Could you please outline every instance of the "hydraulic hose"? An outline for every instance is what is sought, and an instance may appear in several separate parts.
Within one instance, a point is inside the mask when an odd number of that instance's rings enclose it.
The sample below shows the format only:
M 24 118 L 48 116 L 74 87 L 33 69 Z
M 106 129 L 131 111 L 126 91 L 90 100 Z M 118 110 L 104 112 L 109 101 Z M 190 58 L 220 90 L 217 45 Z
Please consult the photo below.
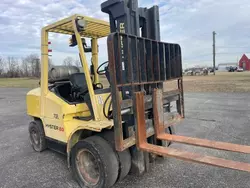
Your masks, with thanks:
M 108 113 L 107 115 L 105 108 L 106 110 L 106 106 L 108 101 L 111 97 L 111 94 L 110 94 L 105 101 L 103 107 L 103 113 L 106 118 L 110 120 L 112 118 L 112 114 L 113 113 L 109 114 L 111 112 L 110 108 L 111 109 L 112 102 L 110 101 L 108 108 Z

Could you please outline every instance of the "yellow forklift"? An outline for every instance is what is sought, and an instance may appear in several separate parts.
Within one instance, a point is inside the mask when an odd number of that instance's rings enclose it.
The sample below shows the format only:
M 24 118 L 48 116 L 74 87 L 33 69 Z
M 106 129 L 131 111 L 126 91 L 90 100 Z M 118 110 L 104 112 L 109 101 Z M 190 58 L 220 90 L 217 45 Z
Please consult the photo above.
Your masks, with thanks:
M 109 0 L 101 4 L 102 11 L 109 14 L 110 23 L 81 15 L 74 15 L 42 28 L 41 45 L 41 78 L 39 87 L 28 92 L 27 97 L 27 112 L 33 119 L 29 126 L 31 144 L 35 151 L 41 152 L 48 148 L 53 149 L 67 155 L 68 165 L 80 186 L 95 188 L 110 187 L 130 174 L 140 175 L 149 170 L 151 162 L 161 157 L 173 157 L 185 160 L 217 166 L 250 172 L 250 164 L 197 154 L 172 148 L 171 142 L 175 142 L 197 146 L 250 154 L 250 147 L 240 145 L 175 135 L 174 126 L 184 118 L 184 105 L 182 71 L 181 50 L 179 44 L 160 42 L 159 11 L 158 5 L 148 9 L 138 7 L 138 0 Z M 49 69 L 48 62 L 48 33 L 56 33 L 68 35 L 70 39 L 69 47 L 78 47 L 83 70 L 73 66 L 55 66 Z M 99 65 L 98 56 L 98 38 L 107 37 L 108 55 L 108 61 Z M 90 69 L 86 57 L 86 53 L 92 53 L 92 58 Z M 175 82 L 175 89 L 168 89 L 168 81 Z M 87 46 L 85 38 L 91 38 L 91 45 Z M 105 79 L 110 87 L 104 88 L 105 84 L 100 81 Z

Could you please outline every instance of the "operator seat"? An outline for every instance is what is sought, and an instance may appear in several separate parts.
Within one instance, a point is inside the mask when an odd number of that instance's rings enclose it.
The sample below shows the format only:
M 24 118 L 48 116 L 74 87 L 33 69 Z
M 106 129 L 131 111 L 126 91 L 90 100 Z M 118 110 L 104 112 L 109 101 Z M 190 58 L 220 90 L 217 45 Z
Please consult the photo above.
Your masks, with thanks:
M 72 90 L 71 88 L 72 97 L 77 100 L 83 100 L 85 95 L 88 93 L 88 88 L 86 80 L 85 75 L 84 73 L 75 73 L 71 75 L 70 74 L 69 80 L 71 84 Z
M 69 78 L 71 85 L 72 88 L 71 93 L 73 100 L 76 101 L 82 102 L 84 101 L 87 105 L 90 111 L 91 115 L 88 117 L 75 117 L 76 119 L 85 120 L 83 121 L 88 121 L 92 119 L 93 119 L 94 115 L 92 106 L 90 96 L 88 90 L 87 82 L 86 81 L 85 74 L 83 73 L 75 73 L 69 76 L 71 77 Z

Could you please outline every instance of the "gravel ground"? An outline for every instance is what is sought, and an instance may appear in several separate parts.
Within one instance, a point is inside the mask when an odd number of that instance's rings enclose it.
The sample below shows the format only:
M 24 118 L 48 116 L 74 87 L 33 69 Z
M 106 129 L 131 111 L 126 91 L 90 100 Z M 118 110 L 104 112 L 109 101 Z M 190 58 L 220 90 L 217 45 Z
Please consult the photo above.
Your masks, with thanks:
M 26 116 L 25 97 L 27 89 L 16 89 L 0 88 L 0 164 L 0 188 L 34 188 L 32 187 L 40 188 L 44 187 L 49 188 L 67 188 L 78 187 L 68 169 L 65 157 L 50 150 L 40 153 L 34 152 L 30 146 L 28 136 L 28 125 L 30 118 Z M 185 101 L 186 119 L 177 128 L 177 133 L 181 135 L 194 136 L 202 138 L 225 141 L 235 143 L 246 144 L 250 143 L 249 113 L 250 107 L 250 97 L 248 93 L 232 93 L 228 94 L 224 93 L 187 93 L 185 96 Z M 141 187 L 148 188 L 167 188 L 206 188 L 211 187 L 245 188 L 250 187 L 250 173 L 243 172 L 186 162 L 169 158 L 162 162 L 157 162 L 152 165 L 152 170 L 140 177 L 129 176 L 124 180 L 115 185 L 115 188 L 126 188 L 130 187 L 137 188 Z M 172 146 L 192 151 L 202 152 L 202 153 L 246 162 L 250 162 L 250 156 L 244 155 L 198 148 L 194 149 L 193 147 L 175 144 Z

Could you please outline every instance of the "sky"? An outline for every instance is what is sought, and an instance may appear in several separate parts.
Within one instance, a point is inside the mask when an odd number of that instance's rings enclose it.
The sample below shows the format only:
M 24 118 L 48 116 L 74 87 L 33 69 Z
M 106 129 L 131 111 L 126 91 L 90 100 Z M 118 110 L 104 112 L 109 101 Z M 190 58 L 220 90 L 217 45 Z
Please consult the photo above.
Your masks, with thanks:
M 216 31 L 216 64 L 237 62 L 241 57 L 243 53 L 250 53 L 250 21 L 249 17 L 250 5 L 249 0 L 222 0 L 218 1 L 212 0 L 139 0 L 139 6 L 148 8 L 154 5 L 159 5 L 160 9 L 160 18 L 161 40 L 165 42 L 178 43 L 182 49 L 182 53 L 183 67 L 196 66 L 212 66 L 212 32 Z M 60 19 L 67 17 L 76 13 L 108 21 L 108 15 L 101 12 L 100 4 L 104 1 L 102 0 L 89 1 L 83 0 L 0 0 L 0 36 L 1 40 L 0 44 L 0 56 L 6 57 L 11 56 L 18 58 L 23 57 L 32 53 L 40 54 L 40 38 L 41 28 Z M 52 54 L 52 59 L 54 64 L 61 64 L 66 57 L 70 56 L 75 59 L 79 57 L 76 49 L 68 48 L 68 36 L 56 35 L 50 35 Z M 107 60 L 106 38 L 99 41 L 99 47 L 100 51 L 99 63 Z

